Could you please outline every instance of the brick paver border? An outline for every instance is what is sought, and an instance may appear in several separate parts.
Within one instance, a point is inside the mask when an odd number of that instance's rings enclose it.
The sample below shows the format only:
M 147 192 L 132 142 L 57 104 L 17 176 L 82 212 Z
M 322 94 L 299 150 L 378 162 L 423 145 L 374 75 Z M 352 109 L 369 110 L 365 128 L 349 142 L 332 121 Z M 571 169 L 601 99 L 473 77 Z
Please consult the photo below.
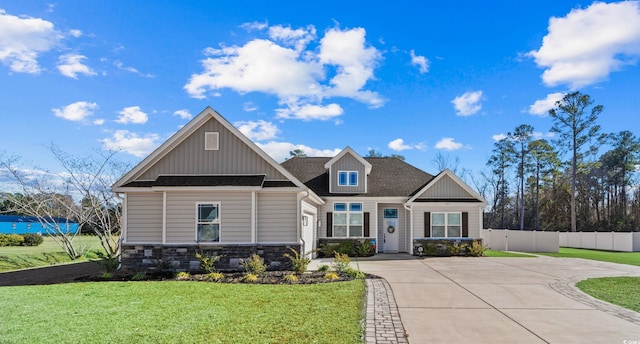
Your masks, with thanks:
M 382 278 L 366 279 L 367 293 L 365 333 L 365 342 L 368 344 L 405 343 L 409 343 L 407 334 L 402 323 L 394 296 L 390 286 L 386 280 Z

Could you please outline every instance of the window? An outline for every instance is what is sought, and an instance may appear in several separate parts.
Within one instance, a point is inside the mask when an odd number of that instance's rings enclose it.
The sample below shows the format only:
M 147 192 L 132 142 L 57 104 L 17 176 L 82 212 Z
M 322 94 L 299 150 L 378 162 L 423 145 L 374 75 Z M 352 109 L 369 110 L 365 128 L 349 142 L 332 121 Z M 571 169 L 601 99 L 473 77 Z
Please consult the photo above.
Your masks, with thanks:
M 462 237 L 462 228 L 461 213 L 457 212 L 455 213 L 431 213 L 431 237 Z
M 220 203 L 199 203 L 197 206 L 197 222 L 196 226 L 197 234 L 197 242 L 220 242 Z
M 358 171 L 338 171 L 338 186 L 358 186 Z
M 364 221 L 362 203 L 334 203 L 333 224 L 333 237 L 364 237 Z

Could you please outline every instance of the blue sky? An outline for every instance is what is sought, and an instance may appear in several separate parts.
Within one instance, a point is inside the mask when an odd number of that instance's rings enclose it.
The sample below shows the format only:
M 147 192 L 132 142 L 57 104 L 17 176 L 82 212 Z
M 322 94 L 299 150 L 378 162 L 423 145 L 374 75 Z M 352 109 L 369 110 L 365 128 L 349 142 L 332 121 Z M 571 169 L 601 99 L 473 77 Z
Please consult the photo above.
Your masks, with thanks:
M 437 173 L 434 157 L 439 153 L 476 173 L 484 169 L 496 139 L 524 123 L 534 126 L 537 137 L 550 138 L 551 118 L 545 115 L 553 102 L 567 92 L 579 90 L 606 107 L 599 120 L 604 132 L 629 130 L 640 136 L 640 2 L 538 1 L 518 2 L 506 1 L 396 1 L 383 4 L 357 1 L 288 2 L 204 1 L 55 1 L 0 1 L 0 22 L 1 154 L 20 156 L 30 164 L 56 170 L 46 146 L 53 142 L 64 151 L 80 156 L 105 148 L 120 148 L 119 159 L 136 163 L 207 106 L 214 108 L 280 162 L 296 147 L 311 156 L 331 156 L 348 145 L 364 156 L 372 148 L 386 155 L 403 154 L 408 162 L 431 173 Z

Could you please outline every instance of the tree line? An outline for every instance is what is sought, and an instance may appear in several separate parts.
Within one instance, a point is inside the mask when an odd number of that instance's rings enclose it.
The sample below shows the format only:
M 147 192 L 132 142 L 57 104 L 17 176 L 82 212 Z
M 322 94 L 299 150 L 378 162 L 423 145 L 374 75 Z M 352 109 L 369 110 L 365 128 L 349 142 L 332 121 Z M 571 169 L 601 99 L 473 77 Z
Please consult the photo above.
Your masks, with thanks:
M 548 112 L 554 123 L 550 131 L 555 134 L 553 140 L 534 139 L 534 128 L 527 124 L 522 124 L 495 143 L 487 165 L 489 170 L 482 172 L 481 194 L 488 195 L 489 209 L 486 213 L 484 225 L 488 228 L 501 228 L 564 231 L 640 231 L 640 190 L 635 173 L 640 165 L 640 140 L 631 132 L 626 130 L 615 133 L 602 133 L 598 118 L 605 108 L 601 105 L 594 105 L 594 101 L 589 95 L 574 92 L 566 95 Z

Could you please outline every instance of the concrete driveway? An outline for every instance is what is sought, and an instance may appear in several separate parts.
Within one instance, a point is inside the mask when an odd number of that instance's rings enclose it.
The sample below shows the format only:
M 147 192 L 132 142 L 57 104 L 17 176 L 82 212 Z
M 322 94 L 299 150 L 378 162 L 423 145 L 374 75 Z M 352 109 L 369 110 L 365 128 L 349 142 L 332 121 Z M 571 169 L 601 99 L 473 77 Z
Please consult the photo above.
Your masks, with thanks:
M 596 300 L 578 291 L 574 285 L 576 281 L 591 277 L 632 275 L 640 277 L 640 267 L 578 259 L 541 257 L 535 258 L 471 258 L 459 257 L 422 259 L 400 254 L 396 255 L 380 255 L 365 259 L 359 259 L 358 265 L 361 270 L 385 278 L 390 284 L 410 343 L 618 343 L 623 344 L 640 343 L 640 314 Z

